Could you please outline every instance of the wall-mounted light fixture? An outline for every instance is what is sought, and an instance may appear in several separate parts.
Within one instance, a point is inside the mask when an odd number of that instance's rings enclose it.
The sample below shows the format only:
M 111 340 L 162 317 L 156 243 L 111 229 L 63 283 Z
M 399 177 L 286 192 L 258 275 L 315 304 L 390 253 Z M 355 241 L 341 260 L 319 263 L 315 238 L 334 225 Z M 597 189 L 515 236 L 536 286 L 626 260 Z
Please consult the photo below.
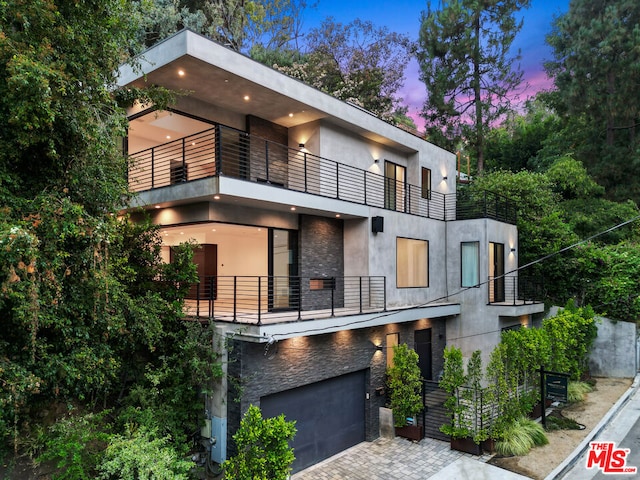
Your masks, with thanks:
M 377 158 L 375 158 L 374 161 L 375 164 L 378 164 L 379 163 L 379 159 Z
M 305 144 L 303 143 L 299 143 L 299 148 L 305 148 Z
M 448 176 L 444 175 L 446 176 L 443 176 L 443 181 L 447 181 L 448 180 Z
M 514 247 L 513 246 L 510 250 L 511 253 L 515 253 L 516 252 L 516 248 Z
M 383 351 L 383 346 L 381 345 L 377 345 L 375 346 L 376 350 L 377 351 Z

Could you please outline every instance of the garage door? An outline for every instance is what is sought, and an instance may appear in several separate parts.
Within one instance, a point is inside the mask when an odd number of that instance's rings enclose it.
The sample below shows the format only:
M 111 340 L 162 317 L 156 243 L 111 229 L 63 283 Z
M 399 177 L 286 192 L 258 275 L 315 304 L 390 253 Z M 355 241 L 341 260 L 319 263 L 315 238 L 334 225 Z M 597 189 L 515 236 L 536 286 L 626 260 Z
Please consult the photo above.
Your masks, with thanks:
M 365 440 L 365 371 L 360 371 L 260 398 L 264 418 L 284 414 L 287 420 L 296 420 L 297 432 L 292 445 L 296 459 L 293 465 L 294 473 Z

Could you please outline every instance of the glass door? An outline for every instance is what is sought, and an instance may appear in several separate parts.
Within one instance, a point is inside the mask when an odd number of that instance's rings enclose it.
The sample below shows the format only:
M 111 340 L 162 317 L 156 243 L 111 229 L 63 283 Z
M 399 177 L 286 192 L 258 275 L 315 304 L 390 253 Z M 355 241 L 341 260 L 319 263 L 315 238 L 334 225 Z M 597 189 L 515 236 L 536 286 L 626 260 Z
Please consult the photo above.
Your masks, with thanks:
M 298 265 L 297 258 L 298 254 L 297 241 L 297 232 L 293 231 L 277 229 L 269 229 L 269 309 L 272 310 L 297 308 L 299 301 L 299 292 Z
M 505 302 L 505 280 L 504 276 L 505 272 L 504 249 L 504 244 L 489 242 L 489 275 L 490 279 L 489 288 L 489 299 L 490 303 Z
M 385 208 L 398 211 L 405 211 L 406 172 L 405 167 L 395 164 L 391 162 L 385 161 Z

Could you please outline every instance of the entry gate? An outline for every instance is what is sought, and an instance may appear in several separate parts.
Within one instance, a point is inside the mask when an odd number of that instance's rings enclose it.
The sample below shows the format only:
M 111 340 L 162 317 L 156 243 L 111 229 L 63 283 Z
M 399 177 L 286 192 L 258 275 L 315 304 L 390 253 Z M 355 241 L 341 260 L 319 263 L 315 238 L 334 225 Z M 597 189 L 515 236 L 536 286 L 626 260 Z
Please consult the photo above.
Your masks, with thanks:
M 450 416 L 444 405 L 449 395 L 444 390 L 440 388 L 437 381 L 423 380 L 423 400 L 424 408 L 422 416 L 422 422 L 424 426 L 424 437 L 432 438 L 440 440 L 449 441 L 450 437 L 439 430 L 442 425 L 450 423 Z

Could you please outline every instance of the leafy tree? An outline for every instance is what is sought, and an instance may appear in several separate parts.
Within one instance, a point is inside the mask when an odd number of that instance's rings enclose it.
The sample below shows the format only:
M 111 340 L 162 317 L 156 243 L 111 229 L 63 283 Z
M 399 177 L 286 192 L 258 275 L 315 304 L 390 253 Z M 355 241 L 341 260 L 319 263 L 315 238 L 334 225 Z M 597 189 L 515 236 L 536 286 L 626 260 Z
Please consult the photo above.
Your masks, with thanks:
M 293 450 L 287 443 L 294 438 L 296 431 L 294 422 L 286 421 L 284 415 L 272 418 L 263 419 L 260 409 L 252 404 L 245 414 L 237 431 L 233 436 L 238 453 L 223 463 L 224 478 L 228 480 L 286 480 L 290 473 L 290 467 L 295 458 Z
M 409 61 L 412 44 L 406 36 L 391 32 L 385 27 L 376 27 L 370 22 L 357 19 L 348 24 L 342 24 L 329 17 L 317 28 L 310 31 L 305 38 L 307 51 L 300 60 L 288 66 L 284 65 L 276 67 L 285 73 L 342 100 L 354 103 L 391 122 L 396 114 L 406 114 L 397 95 L 404 82 L 404 70 Z
M 141 0 L 132 2 L 141 21 L 141 26 L 137 38 L 142 46 L 150 46 L 183 28 L 188 28 L 205 35 L 237 51 L 248 52 L 253 48 L 262 48 L 272 51 L 283 49 L 298 38 L 302 13 L 306 7 L 306 2 L 297 0 Z
M 640 4 L 634 0 L 598 1 L 581 0 L 571 2 L 569 11 L 555 20 L 551 34 L 546 38 L 553 51 L 554 59 L 544 66 L 553 78 L 556 90 L 551 96 L 559 114 L 566 118 L 566 128 L 564 133 L 577 146 L 576 158 L 582 160 L 596 180 L 605 187 L 609 199 L 624 200 L 631 198 L 639 202 L 638 189 L 640 174 L 640 137 L 635 133 L 640 122 L 640 99 L 637 93 L 636 83 L 637 73 L 640 68 L 640 36 L 638 32 L 640 21 Z
M 117 67 L 127 59 L 138 27 L 127 2 L 122 0 L 88 1 L 80 3 L 47 0 L 40 2 L 3 2 L 0 17 L 0 174 L 0 312 L 4 324 L 0 332 L 0 441 L 12 439 L 16 450 L 32 411 L 40 411 L 53 402 L 93 411 L 120 399 L 119 408 L 146 408 L 159 416 L 148 424 L 161 427 L 177 442 L 185 440 L 185 429 L 195 429 L 202 412 L 201 386 L 218 372 L 210 345 L 213 333 L 207 326 L 189 325 L 183 321 L 183 300 L 189 283 L 195 279 L 191 245 L 183 246 L 172 265 L 163 265 L 160 255 L 161 243 L 157 228 L 143 222 L 134 225 L 129 217 L 119 213 L 129 198 L 126 179 L 127 161 L 122 152 L 120 139 L 126 132 L 126 107 L 138 97 L 164 106 L 172 97 L 161 91 L 116 90 Z M 161 391 L 152 400 L 133 394 L 149 384 Z M 64 445 L 49 445 L 50 450 L 61 450 Z M 191 367 L 197 367 L 202 376 L 194 376 Z
M 479 173 L 484 169 L 485 141 L 490 126 L 504 116 L 510 109 L 509 97 L 521 83 L 523 73 L 513 69 L 514 58 L 509 57 L 510 46 L 523 24 L 515 19 L 515 12 L 529 5 L 529 0 L 488 1 L 480 2 L 473 0 L 455 0 L 442 3 L 441 9 L 432 9 L 430 2 L 426 12 L 422 13 L 418 55 L 421 71 L 421 79 L 427 87 L 428 95 L 422 114 L 426 120 L 428 137 L 437 144 L 452 149 L 461 139 L 465 139 L 475 156 Z

